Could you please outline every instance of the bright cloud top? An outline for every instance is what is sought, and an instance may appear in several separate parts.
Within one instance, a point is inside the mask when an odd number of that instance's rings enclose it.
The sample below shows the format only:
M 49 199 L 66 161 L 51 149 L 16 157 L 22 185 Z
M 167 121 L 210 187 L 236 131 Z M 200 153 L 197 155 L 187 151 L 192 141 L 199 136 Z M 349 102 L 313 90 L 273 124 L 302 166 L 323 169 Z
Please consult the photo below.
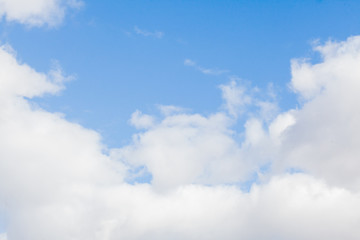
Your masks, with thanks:
M 107 149 L 102 143 L 98 133 L 66 120 L 59 114 L 47 112 L 33 105 L 29 98 L 46 94 L 55 94 L 63 88 L 64 77 L 60 70 L 55 69 L 46 74 L 38 72 L 27 65 L 19 62 L 10 46 L 4 46 L 0 49 L 1 75 L 0 122 L 0 212 L 5 214 L 7 232 L 0 234 L 0 239 L 16 240 L 59 239 L 94 239 L 98 240 L 127 239 L 300 239 L 350 239 L 360 239 L 358 224 L 360 219 L 359 170 L 360 121 L 358 111 L 360 83 L 360 37 L 352 37 L 343 42 L 329 42 L 314 49 L 323 55 L 323 62 L 315 64 L 296 59 L 292 63 L 292 80 L 290 84 L 303 103 L 301 108 L 269 116 L 262 114 L 266 101 L 258 98 L 237 79 L 221 87 L 225 104 L 224 109 L 206 116 L 195 113 L 187 113 L 176 107 L 161 106 L 162 117 L 150 116 L 137 111 L 131 116 L 130 123 L 140 130 L 133 138 L 132 143 L 119 149 Z M 235 126 L 240 123 L 233 113 L 242 112 L 245 118 L 244 131 L 237 132 Z M 136 183 L 136 179 L 145 173 L 153 175 L 151 183 Z M 249 191 L 242 190 L 242 186 L 253 183 Z M 303 173 L 293 173 L 292 168 Z
M 68 8 L 78 8 L 82 6 L 82 1 L 74 0 L 26 0 L 28 1 L 20 0 L 0 0 L 0 16 L 5 17 L 6 21 L 13 22 L 13 21 L 30 26 L 41 26 L 45 25 L 52 26 L 59 24 L 63 20 L 65 13 Z

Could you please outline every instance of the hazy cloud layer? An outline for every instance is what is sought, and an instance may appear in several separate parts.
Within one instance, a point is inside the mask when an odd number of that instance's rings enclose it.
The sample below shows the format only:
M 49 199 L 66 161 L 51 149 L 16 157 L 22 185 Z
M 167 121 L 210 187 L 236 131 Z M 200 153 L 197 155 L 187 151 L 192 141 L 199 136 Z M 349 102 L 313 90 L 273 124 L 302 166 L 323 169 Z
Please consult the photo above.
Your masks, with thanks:
M 267 104 L 275 104 L 258 98 L 238 80 L 233 79 L 220 87 L 224 100 L 224 109 L 206 116 L 195 113 L 187 113 L 179 108 L 167 106 L 162 108 L 163 117 L 150 116 L 137 111 L 131 116 L 130 123 L 140 130 L 131 143 L 119 149 L 107 149 L 101 142 L 101 138 L 97 132 L 67 121 L 59 114 L 47 112 L 32 104 L 30 98 L 47 94 L 55 94 L 63 89 L 63 83 L 67 78 L 58 68 L 43 74 L 17 60 L 14 51 L 8 46 L 3 46 L 0 51 L 0 211 L 4 216 L 6 233 L 0 234 L 0 240 L 77 239 L 81 240 L 150 239 L 245 239 L 268 240 L 273 239 L 318 240 L 359 239 L 360 233 L 358 226 L 360 219 L 359 170 L 360 116 L 358 108 L 360 85 L 360 37 L 353 37 L 343 42 L 329 42 L 314 48 L 323 55 L 323 62 L 314 64 L 301 60 L 293 60 L 291 87 L 299 96 L 302 106 L 287 112 L 264 114 Z M 151 184 L 129 183 L 133 176 L 139 177 L 145 172 L 152 175 Z M 245 117 L 244 131 L 236 132 L 239 113 Z M 245 183 L 252 186 L 249 191 L 242 190 Z

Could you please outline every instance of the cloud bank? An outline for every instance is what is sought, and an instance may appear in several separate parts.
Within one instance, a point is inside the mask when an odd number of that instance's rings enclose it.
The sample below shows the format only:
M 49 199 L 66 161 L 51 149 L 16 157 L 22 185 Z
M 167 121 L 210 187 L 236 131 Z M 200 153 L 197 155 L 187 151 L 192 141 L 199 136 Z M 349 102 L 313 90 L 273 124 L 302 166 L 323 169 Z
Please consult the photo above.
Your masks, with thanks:
M 247 239 L 266 240 L 275 239 L 316 240 L 359 239 L 360 206 L 359 170 L 360 116 L 358 108 L 360 84 L 360 37 L 351 37 L 342 42 L 328 42 L 313 49 L 322 55 L 322 61 L 315 64 L 299 59 L 292 61 L 292 78 L 289 85 L 298 96 L 301 107 L 284 112 L 278 111 L 272 98 L 264 99 L 255 94 L 255 90 L 242 84 L 240 79 L 231 79 L 229 83 L 220 86 L 225 104 L 216 112 L 205 116 L 169 106 L 160 106 L 162 115 L 151 116 L 136 110 L 129 122 L 139 130 L 134 136 L 131 143 L 118 149 L 109 149 L 102 144 L 100 135 L 96 132 L 66 120 L 61 114 L 47 112 L 32 103 L 31 98 L 61 92 L 67 77 L 58 69 L 52 69 L 47 73 L 42 73 L 17 60 L 15 52 L 7 45 L 0 47 L 0 212 L 5 223 L 5 232 L 0 233 L 0 240 L 76 239 L 85 240 L 206 239 Z M 25 17 L 15 20 L 29 24 L 33 23 Z M 145 184 L 142 180 L 149 176 L 151 181 Z M 244 120 L 243 130 L 237 130 Z

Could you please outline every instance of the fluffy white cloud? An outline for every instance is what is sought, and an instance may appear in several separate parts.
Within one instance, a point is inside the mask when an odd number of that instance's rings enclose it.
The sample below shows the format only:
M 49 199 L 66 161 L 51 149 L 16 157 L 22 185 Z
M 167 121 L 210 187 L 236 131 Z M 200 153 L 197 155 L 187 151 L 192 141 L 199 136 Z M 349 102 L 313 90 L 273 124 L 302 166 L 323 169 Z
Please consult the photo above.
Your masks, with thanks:
M 0 60 L 1 64 L 0 73 L 1 79 L 0 118 L 0 201 L 9 222 L 8 229 L 8 239 L 64 239 L 64 233 L 80 230 L 76 229 L 77 224 L 71 225 L 69 219 L 75 222 L 84 220 L 83 211 L 88 211 L 90 206 L 82 206 L 84 198 L 89 201 L 96 185 L 107 184 L 111 182 L 122 182 L 122 176 L 116 173 L 122 169 L 101 152 L 105 149 L 100 143 L 100 137 L 96 132 L 85 129 L 79 125 L 68 122 L 60 115 L 47 112 L 32 105 L 24 97 L 29 98 L 49 93 L 55 93 L 62 88 L 62 82 L 65 78 L 56 70 L 46 74 L 37 72 L 25 64 L 20 64 L 11 52 L 5 50 L 9 47 L 1 47 L 0 52 Z
M 256 185 L 249 193 L 244 193 L 234 186 L 212 186 L 188 185 L 178 188 L 166 193 L 155 193 L 149 185 L 123 186 L 109 190 L 101 196 L 106 200 L 100 215 L 97 221 L 102 221 L 101 226 L 108 231 L 96 239 L 195 239 L 208 239 L 212 240 L 221 239 L 249 239 L 258 240 L 281 239 L 309 240 L 322 239 L 358 239 L 360 232 L 357 227 L 360 211 L 358 204 L 360 196 L 343 189 L 329 187 L 321 181 L 302 174 L 278 176 L 266 184 L 260 186 Z
M 314 47 L 322 56 L 324 61 L 317 64 L 303 63 L 293 63 L 292 70 L 293 77 L 291 84 L 294 89 L 305 102 L 302 108 L 291 113 L 297 121 L 288 131 L 283 141 L 282 152 L 283 164 L 300 168 L 316 176 L 324 178 L 332 184 L 338 184 L 345 187 L 351 187 L 359 189 L 360 179 L 357 169 L 360 169 L 360 162 L 358 158 L 360 154 L 360 116 L 359 111 L 360 93 L 360 37 L 351 37 L 345 42 L 329 42 L 322 46 Z
M 130 120 L 130 124 L 139 129 L 144 128 L 149 128 L 154 125 L 154 121 L 155 121 L 153 117 L 152 116 L 141 113 L 141 111 L 137 110 L 132 115 Z
M 123 161 L 135 166 L 140 166 L 145 165 L 153 176 L 153 186 L 160 188 L 172 188 L 181 185 L 195 183 L 208 184 L 237 182 L 240 180 L 245 180 L 247 176 L 253 170 L 243 158 L 240 148 L 232 137 L 232 131 L 228 128 L 231 121 L 225 114 L 219 113 L 206 117 L 196 114 L 178 114 L 165 117 L 160 123 L 155 125 L 147 131 L 134 137 L 134 144 L 119 150 L 114 150 L 114 154 Z
M 328 206 L 338 201 L 353 203 L 358 199 L 360 178 L 357 171 L 360 167 L 358 161 L 360 141 L 360 122 L 358 110 L 360 79 L 360 37 L 352 37 L 343 42 L 329 42 L 322 46 L 316 46 L 315 50 L 320 52 L 323 57 L 323 62 L 314 64 L 301 60 L 292 60 L 292 78 L 290 86 L 298 95 L 303 107 L 282 113 L 267 122 L 264 114 L 249 114 L 250 118 L 245 122 L 244 140 L 239 144 L 232 130 L 232 117 L 246 110 L 244 106 L 252 104 L 261 109 L 263 101 L 257 99 L 245 88 L 234 81 L 221 86 L 226 108 L 229 114 L 219 113 L 207 117 L 194 114 L 175 114 L 164 118 L 162 122 L 147 131 L 136 136 L 133 145 L 121 149 L 120 156 L 133 164 L 146 166 L 153 175 L 153 187 L 171 189 L 177 186 L 186 186 L 193 183 L 214 185 L 242 181 L 255 172 L 259 175 L 259 182 L 271 180 L 268 184 L 260 184 L 261 201 L 270 201 L 273 194 L 285 196 L 294 194 L 291 187 L 299 190 L 295 195 L 298 200 L 299 210 L 289 209 L 283 212 L 282 203 L 291 204 L 292 199 L 286 198 L 265 204 L 266 208 L 258 207 L 264 212 L 281 211 L 282 215 L 269 215 L 269 219 L 273 218 L 274 224 L 278 221 L 277 227 L 270 228 L 265 224 L 261 226 L 267 229 L 277 239 L 308 239 L 325 238 L 334 239 L 349 231 L 347 238 L 352 239 L 359 237 L 359 233 L 347 229 L 347 225 L 337 226 L 332 225 L 338 215 L 351 221 L 352 227 L 359 217 L 358 207 L 353 206 L 356 213 L 352 214 L 350 209 L 327 215 L 321 205 Z M 285 175 L 280 182 L 271 179 L 284 172 L 296 170 L 314 177 L 299 177 L 301 183 L 291 180 L 297 176 Z M 314 224 L 325 231 L 328 227 L 338 229 L 331 233 L 320 233 L 311 224 Z M 259 170 L 266 162 L 272 166 L 263 173 Z M 307 194 L 324 195 L 319 202 Z M 268 239 L 266 230 L 265 235 L 256 235 L 255 239 Z M 297 231 L 299 224 L 307 227 L 305 232 Z M 254 212 L 251 212 L 244 224 L 248 224 Z M 310 224 L 305 223 L 307 218 L 316 220 Z M 297 213 L 303 216 L 302 220 L 296 218 Z M 293 226 L 286 227 L 286 222 L 292 222 Z M 281 202 L 279 206 L 271 205 L 277 201 Z M 186 61 L 186 65 L 195 65 L 190 61 Z M 255 194 L 257 187 L 249 193 Z M 346 195 L 348 200 L 333 200 L 342 199 Z M 321 218 L 324 213 L 329 219 Z M 280 186 L 278 193 L 276 184 Z M 259 213 L 260 220 L 264 217 Z M 315 179 L 323 179 L 323 182 Z
M 357 158 L 359 151 L 360 115 L 358 110 L 360 79 L 360 37 L 353 37 L 342 43 L 329 43 L 315 48 L 325 56 L 323 62 L 316 64 L 294 62 L 292 86 L 304 103 L 302 107 L 268 118 L 262 112 L 264 108 L 256 98 L 243 91 L 236 81 L 222 86 L 224 101 L 236 109 L 241 108 L 245 94 L 249 99 L 246 104 L 252 104 L 261 112 L 249 114 L 242 132 L 236 132 L 233 126 L 237 124 L 230 108 L 208 115 L 190 114 L 170 106 L 163 109 L 164 116 L 156 122 L 152 116 L 136 111 L 130 121 L 135 127 L 142 128 L 141 132 L 135 135 L 132 143 L 120 149 L 105 149 L 98 133 L 68 121 L 59 114 L 47 112 L 32 104 L 30 98 L 47 94 L 55 94 L 62 89 L 65 78 L 58 68 L 46 73 L 40 73 L 23 63 L 19 62 L 9 46 L 0 47 L 0 209 L 6 220 L 6 233 L 0 233 L 0 239 L 17 240 L 59 239 L 100 240 L 128 239 L 132 240 L 155 239 L 248 239 L 264 240 L 275 239 L 316 240 L 359 239 L 360 202 L 359 179 L 356 170 L 360 167 Z M 154 177 L 149 184 L 127 183 L 128 175 L 137 174 L 135 170 L 143 166 Z M 238 185 L 250 180 L 256 181 L 249 191 L 243 191 Z M 290 168 L 296 168 L 305 173 L 283 173 Z M 265 164 L 270 164 L 270 169 L 261 170 Z M 255 172 L 258 179 L 252 179 Z
M 40 26 L 44 25 L 53 26 L 59 24 L 63 19 L 67 8 L 78 8 L 82 6 L 82 2 L 77 0 L 0 0 L 0 16 L 5 18 L 9 22 L 15 21 L 29 26 Z
M 48 74 L 39 73 L 32 69 L 32 68 L 25 64 L 18 63 L 14 56 L 16 54 L 12 48 L 8 45 L 0 46 L 0 63 L 2 67 L 0 69 L 0 82 L 1 86 L 0 93 L 2 100 L 8 99 L 14 97 L 26 97 L 31 98 L 35 96 L 41 96 L 45 93 L 49 93 L 53 94 L 56 93 L 62 89 L 64 80 L 66 80 L 61 73 L 61 69 L 55 69 L 51 70 Z

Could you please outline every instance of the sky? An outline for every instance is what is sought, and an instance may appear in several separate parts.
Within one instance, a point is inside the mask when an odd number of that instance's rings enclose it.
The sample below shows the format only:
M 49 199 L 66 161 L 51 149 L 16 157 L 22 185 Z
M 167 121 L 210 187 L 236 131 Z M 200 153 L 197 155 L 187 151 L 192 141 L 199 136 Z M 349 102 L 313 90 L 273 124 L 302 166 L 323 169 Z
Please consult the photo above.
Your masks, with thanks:
M 360 142 L 360 15 L 360 1 L 326 1 L 167 1 L 17 0 L 0 0 L 0 240 L 77 239 L 111 240 L 116 239 L 142 240 L 147 239 L 248 239 L 267 240 L 278 239 L 359 239 L 360 206 L 359 148 Z

